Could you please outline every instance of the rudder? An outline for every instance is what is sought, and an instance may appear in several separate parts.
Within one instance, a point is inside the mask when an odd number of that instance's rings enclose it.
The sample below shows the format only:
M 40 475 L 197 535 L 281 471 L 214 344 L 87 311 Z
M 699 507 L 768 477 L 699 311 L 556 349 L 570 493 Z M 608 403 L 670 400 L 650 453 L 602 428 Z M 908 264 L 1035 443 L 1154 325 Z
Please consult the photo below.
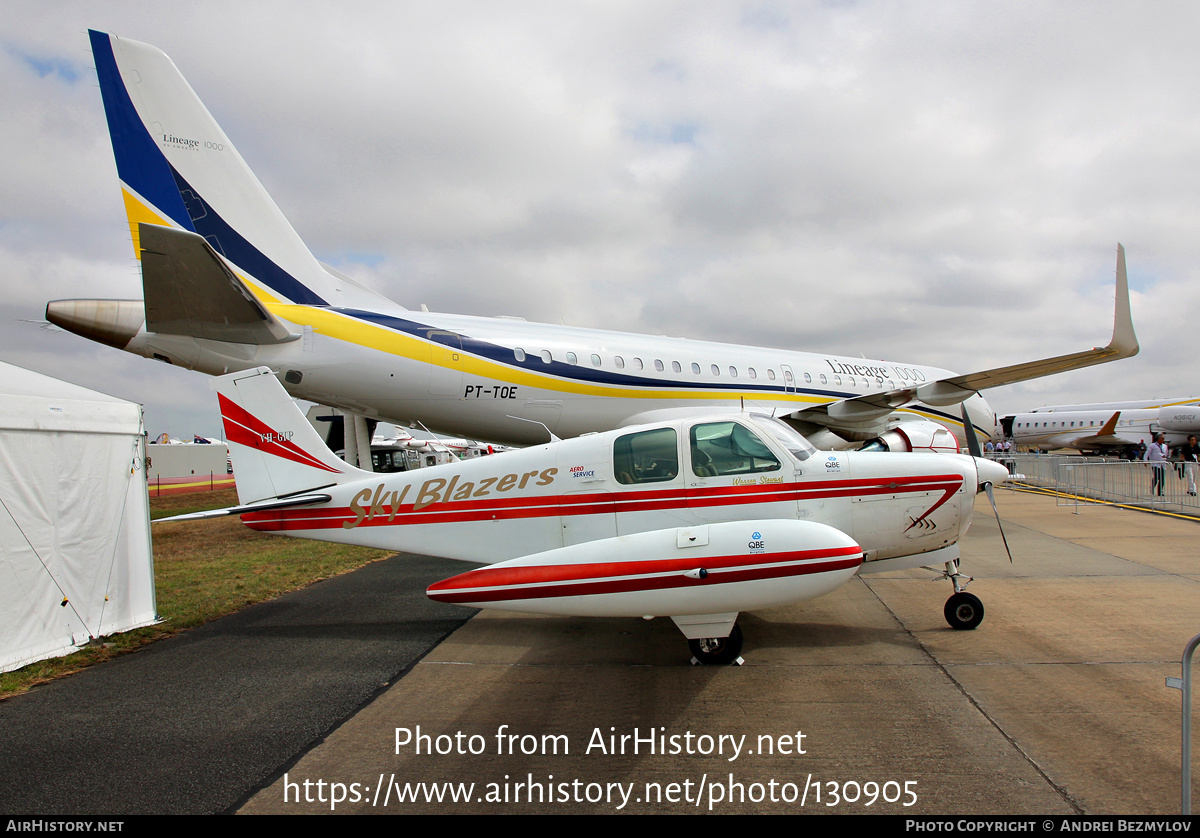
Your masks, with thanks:
M 339 459 L 329 450 L 268 368 L 260 367 L 215 378 L 212 387 L 217 391 L 225 433 L 234 467 L 239 502 L 243 504 L 304 492 L 370 476 Z

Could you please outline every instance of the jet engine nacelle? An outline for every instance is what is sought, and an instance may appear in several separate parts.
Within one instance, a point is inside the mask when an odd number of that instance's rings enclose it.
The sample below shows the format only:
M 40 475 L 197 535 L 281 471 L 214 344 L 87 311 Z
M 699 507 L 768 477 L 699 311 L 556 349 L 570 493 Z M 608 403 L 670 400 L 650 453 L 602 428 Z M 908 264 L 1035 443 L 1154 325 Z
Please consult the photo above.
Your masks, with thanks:
M 893 452 L 959 453 L 956 437 L 942 425 L 926 421 L 903 422 L 890 429 L 864 448 L 864 450 L 883 450 Z
M 844 532 L 814 521 L 780 520 L 750 520 L 644 532 L 564 547 L 483 567 L 434 584 L 426 592 L 434 600 L 510 611 L 608 617 L 640 617 L 720 614 L 772 607 L 821 596 L 840 586 L 855 574 L 862 561 L 863 549 Z
M 1200 433 L 1200 407 L 1190 406 L 1181 406 L 1177 407 L 1164 407 L 1159 409 L 1158 425 L 1165 430 L 1179 432 L 1195 432 Z

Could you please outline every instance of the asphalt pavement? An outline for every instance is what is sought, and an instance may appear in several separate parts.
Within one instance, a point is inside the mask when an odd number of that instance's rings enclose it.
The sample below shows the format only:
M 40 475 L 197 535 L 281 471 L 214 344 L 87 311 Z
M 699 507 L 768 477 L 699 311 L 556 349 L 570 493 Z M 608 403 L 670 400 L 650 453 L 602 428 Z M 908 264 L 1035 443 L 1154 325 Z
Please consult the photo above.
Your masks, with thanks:
M 963 543 L 963 566 L 988 613 L 978 630 L 951 631 L 940 613 L 951 586 L 923 569 L 857 577 L 825 598 L 742 616 L 744 667 L 692 667 L 683 638 L 668 620 L 589 619 L 470 611 L 432 603 L 423 594 L 428 583 L 461 571 L 459 563 L 403 555 L 321 583 L 0 703 L 0 811 L 17 814 L 249 813 L 829 813 L 1063 815 L 1167 815 L 1179 812 L 1180 692 L 1164 687 L 1164 676 L 1179 676 L 1181 650 L 1200 627 L 1200 526 L 1194 521 L 1096 505 L 1061 506 L 1051 497 L 1000 491 L 997 499 L 1016 562 L 1009 564 L 994 518 L 980 511 Z
M 428 584 L 463 570 L 461 563 L 401 554 L 239 612 L 0 703 L 0 813 L 27 815 L 189 813 L 227 812 L 355 712 L 473 614 L 475 610 L 432 602 L 423 594 Z

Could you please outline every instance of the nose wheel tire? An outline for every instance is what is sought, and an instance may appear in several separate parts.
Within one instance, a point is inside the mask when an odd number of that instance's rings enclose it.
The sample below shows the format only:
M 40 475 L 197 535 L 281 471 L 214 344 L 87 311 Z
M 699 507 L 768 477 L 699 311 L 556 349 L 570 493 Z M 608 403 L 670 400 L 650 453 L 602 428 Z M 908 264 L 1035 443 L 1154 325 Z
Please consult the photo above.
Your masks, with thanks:
M 689 646 L 694 657 L 701 665 L 726 665 L 735 662 L 740 655 L 743 645 L 743 635 L 739 626 L 734 625 L 729 636 L 725 638 L 709 638 L 689 640 Z
M 957 630 L 973 630 L 982 622 L 984 615 L 984 609 L 981 601 L 971 593 L 959 592 L 951 596 L 947 601 L 944 608 L 944 616 L 950 626 Z

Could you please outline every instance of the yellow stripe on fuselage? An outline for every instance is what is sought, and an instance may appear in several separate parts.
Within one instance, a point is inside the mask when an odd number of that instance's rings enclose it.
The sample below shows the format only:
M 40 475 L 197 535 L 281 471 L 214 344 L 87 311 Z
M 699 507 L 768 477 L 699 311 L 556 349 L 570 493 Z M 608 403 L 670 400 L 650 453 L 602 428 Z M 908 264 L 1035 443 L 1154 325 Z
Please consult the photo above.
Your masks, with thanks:
M 314 332 L 349 343 L 423 363 L 459 370 L 464 373 L 511 384 L 527 386 L 562 394 L 652 400 L 714 400 L 731 401 L 743 399 L 749 404 L 766 401 L 790 403 L 798 406 L 830 404 L 841 399 L 800 393 L 685 389 L 641 388 L 576 381 L 548 374 L 540 374 L 491 361 L 462 351 L 460 364 L 447 363 L 439 359 L 437 350 L 448 350 L 444 344 L 433 344 L 389 328 L 325 309 L 302 305 L 268 304 L 272 313 L 297 325 L 313 327 Z M 897 409 L 943 425 L 947 424 L 963 429 L 963 423 L 951 415 L 937 415 L 913 406 Z
M 641 389 L 578 381 L 516 368 L 478 357 L 466 351 L 461 352 L 462 363 L 448 363 L 438 358 L 436 349 L 448 349 L 444 345 L 431 343 L 381 326 L 320 308 L 292 305 L 269 305 L 271 312 L 295 324 L 312 326 L 314 332 L 346 342 L 420 362 L 458 370 L 466 374 L 565 394 L 625 398 L 654 399 L 733 400 L 744 398 L 750 401 L 782 401 L 821 404 L 834 400 L 794 393 L 769 393 L 750 391 L 660 389 Z

